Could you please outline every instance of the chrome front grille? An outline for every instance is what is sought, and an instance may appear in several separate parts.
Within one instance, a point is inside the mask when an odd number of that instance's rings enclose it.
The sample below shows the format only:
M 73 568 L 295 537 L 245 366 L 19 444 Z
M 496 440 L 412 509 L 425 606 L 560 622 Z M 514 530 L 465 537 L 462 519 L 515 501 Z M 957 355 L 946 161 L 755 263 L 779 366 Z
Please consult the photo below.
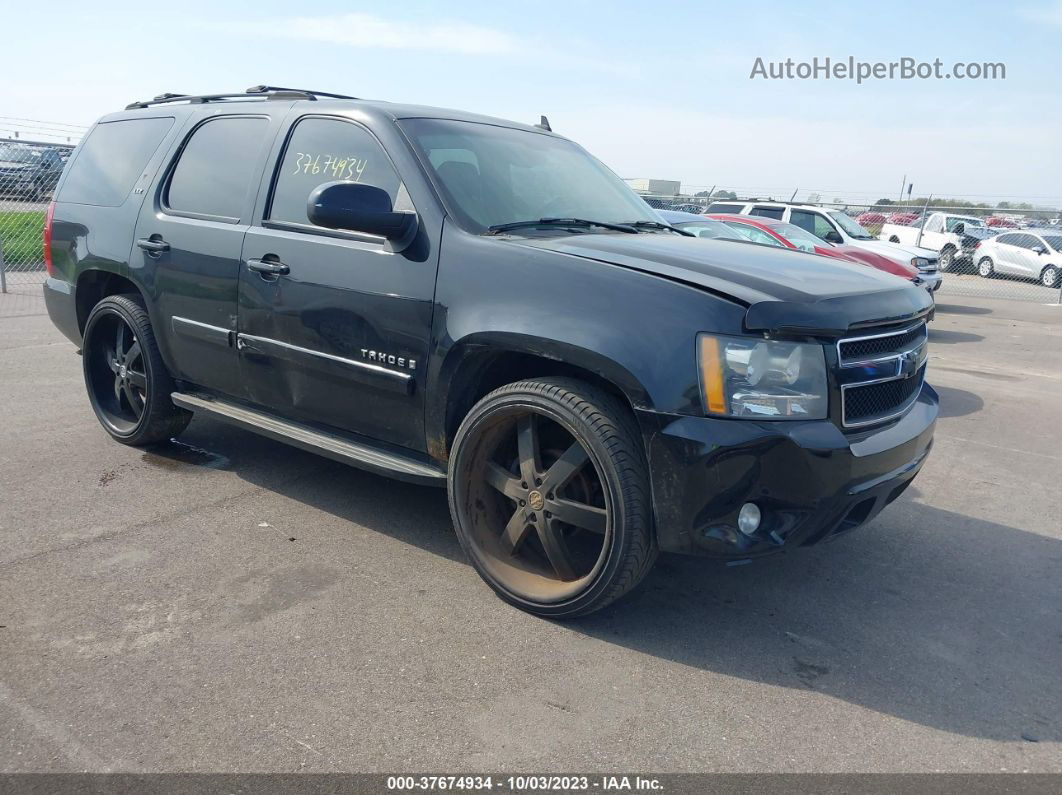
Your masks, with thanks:
M 847 338 L 838 341 L 838 379 L 841 391 L 841 413 L 842 425 L 847 428 L 862 427 L 888 421 L 904 413 L 916 400 L 925 377 L 925 367 L 928 356 L 928 336 L 925 322 L 915 325 L 879 333 Z

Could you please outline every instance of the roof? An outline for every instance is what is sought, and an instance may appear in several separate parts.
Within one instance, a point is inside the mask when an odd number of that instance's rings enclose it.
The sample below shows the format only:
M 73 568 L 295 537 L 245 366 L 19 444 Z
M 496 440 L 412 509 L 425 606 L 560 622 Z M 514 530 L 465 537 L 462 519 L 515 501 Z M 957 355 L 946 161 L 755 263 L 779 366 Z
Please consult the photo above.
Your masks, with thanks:
M 282 88 L 262 85 L 253 87 L 242 92 L 196 95 L 169 93 L 161 94 L 150 100 L 133 102 L 126 106 L 126 111 L 135 111 L 150 108 L 186 106 L 249 104 L 264 101 L 289 101 L 295 104 L 304 104 L 319 112 L 348 112 L 355 110 L 392 119 L 429 118 L 473 122 L 506 127 L 547 134 L 552 132 L 541 125 L 527 124 L 485 115 L 450 109 L 422 105 L 393 103 L 382 100 L 371 100 L 311 90 Z

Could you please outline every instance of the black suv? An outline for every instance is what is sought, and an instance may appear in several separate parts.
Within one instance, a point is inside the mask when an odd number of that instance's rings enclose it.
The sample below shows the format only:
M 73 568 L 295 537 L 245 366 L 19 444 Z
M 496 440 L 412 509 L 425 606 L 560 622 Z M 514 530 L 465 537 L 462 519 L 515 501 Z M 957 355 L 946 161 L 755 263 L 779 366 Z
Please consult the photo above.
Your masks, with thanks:
M 447 487 L 455 529 L 476 570 L 503 599 L 539 615 L 570 616 L 596 611 L 642 580 L 660 549 L 737 562 L 830 538 L 868 521 L 910 484 L 930 449 L 939 400 L 924 380 L 930 296 L 894 276 L 821 257 L 746 243 L 694 238 L 665 224 L 622 181 L 580 147 L 548 129 L 463 113 L 262 86 L 237 95 L 163 96 L 102 118 L 75 152 L 60 184 L 46 229 L 47 305 L 54 323 L 81 348 L 89 400 L 105 430 L 121 443 L 143 445 L 171 438 L 199 412 L 378 473 Z

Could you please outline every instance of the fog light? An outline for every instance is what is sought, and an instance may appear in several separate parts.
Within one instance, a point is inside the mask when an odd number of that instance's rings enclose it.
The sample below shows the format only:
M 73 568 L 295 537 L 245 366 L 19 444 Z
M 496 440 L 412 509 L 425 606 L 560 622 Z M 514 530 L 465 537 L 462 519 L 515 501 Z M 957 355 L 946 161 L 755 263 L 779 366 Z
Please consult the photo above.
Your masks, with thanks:
M 757 505 L 753 503 L 745 503 L 741 508 L 738 515 L 738 527 L 741 532 L 746 535 L 751 535 L 755 533 L 759 526 L 761 521 L 761 512 Z

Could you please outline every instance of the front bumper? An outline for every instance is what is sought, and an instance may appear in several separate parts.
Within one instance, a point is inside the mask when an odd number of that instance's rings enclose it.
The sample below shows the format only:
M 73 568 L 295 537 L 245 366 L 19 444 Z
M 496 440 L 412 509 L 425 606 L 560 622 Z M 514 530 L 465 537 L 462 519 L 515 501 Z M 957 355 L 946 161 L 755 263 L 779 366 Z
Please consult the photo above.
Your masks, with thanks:
M 831 539 L 870 520 L 910 484 L 930 451 L 938 409 L 938 394 L 926 384 L 915 403 L 902 418 L 879 429 L 846 435 L 832 422 L 766 422 L 640 413 L 639 418 L 647 438 L 658 544 L 662 550 L 737 561 Z M 764 518 L 758 530 L 748 537 L 737 530 L 737 513 L 745 502 L 756 502 Z
M 942 283 L 942 274 L 938 271 L 933 271 L 927 272 L 919 271 L 918 277 L 922 286 L 931 293 L 935 293 L 940 287 Z

